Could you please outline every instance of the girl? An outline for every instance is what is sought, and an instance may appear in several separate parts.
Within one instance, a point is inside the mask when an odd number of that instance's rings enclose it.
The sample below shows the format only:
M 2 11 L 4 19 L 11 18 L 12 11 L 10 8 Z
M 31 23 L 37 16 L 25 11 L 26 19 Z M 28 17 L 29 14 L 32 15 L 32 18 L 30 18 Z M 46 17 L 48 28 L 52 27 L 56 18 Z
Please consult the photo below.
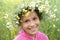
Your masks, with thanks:
M 40 12 L 38 8 L 39 7 L 35 5 L 35 7 L 29 6 L 25 7 L 25 5 L 23 8 L 19 8 L 19 10 L 16 10 L 19 12 L 15 12 L 19 15 L 18 16 L 19 21 L 18 19 L 19 25 L 20 25 L 22 29 L 19 33 L 14 40 L 48 40 L 47 34 L 46 36 L 44 33 L 38 31 L 41 19 L 42 19 L 42 13 L 44 12 Z M 20 7 L 21 7 L 21 6 L 20 5 Z

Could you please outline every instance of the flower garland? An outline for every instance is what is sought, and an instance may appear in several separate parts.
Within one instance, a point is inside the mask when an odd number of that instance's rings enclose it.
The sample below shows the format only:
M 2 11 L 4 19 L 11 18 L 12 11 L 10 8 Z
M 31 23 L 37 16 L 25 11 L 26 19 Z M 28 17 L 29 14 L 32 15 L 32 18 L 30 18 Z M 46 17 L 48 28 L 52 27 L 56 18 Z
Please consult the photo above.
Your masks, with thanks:
M 28 9 L 30 9 L 35 10 L 36 6 L 38 8 L 39 12 L 43 12 L 43 11 L 47 13 L 48 13 L 48 9 L 49 11 L 48 7 L 49 3 L 48 5 L 48 0 L 46 0 L 44 5 L 43 3 L 42 5 L 41 1 L 37 2 L 25 3 L 24 3 L 20 5 L 19 6 L 16 12 L 16 13 L 20 14 L 20 16 L 15 16 L 16 19 L 20 19 L 21 16 L 23 16 L 28 17 L 29 15 L 29 10 L 25 9 L 28 7 Z M 22 13 L 23 11 L 24 13 L 25 14 Z

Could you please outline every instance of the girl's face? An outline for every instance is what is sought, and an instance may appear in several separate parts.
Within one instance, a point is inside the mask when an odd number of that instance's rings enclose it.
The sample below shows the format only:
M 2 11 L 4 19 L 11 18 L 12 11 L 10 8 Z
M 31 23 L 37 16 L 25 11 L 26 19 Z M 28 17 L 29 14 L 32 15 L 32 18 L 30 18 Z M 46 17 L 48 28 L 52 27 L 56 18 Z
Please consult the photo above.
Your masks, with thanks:
M 23 16 L 22 19 L 23 23 L 22 21 L 20 24 L 23 30 L 25 30 L 28 34 L 32 34 L 33 35 L 34 33 L 35 35 L 38 30 L 40 23 L 39 18 L 35 12 L 33 11 L 34 12 L 30 12 L 28 17 Z

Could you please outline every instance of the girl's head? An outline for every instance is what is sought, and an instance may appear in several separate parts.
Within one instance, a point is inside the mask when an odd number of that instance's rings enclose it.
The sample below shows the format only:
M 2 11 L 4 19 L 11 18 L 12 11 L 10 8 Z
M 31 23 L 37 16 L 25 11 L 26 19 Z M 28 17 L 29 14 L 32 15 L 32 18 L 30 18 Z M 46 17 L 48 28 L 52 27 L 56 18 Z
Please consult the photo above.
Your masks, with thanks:
M 38 30 L 40 23 L 41 18 L 42 20 L 42 12 L 39 12 L 38 7 L 34 7 L 36 8 L 34 10 L 28 6 L 28 7 L 25 8 L 21 11 L 16 12 L 18 13 L 19 20 L 17 21 L 19 21 L 19 25 L 20 25 L 22 29 L 28 33 L 33 35 L 34 33 L 35 35 Z

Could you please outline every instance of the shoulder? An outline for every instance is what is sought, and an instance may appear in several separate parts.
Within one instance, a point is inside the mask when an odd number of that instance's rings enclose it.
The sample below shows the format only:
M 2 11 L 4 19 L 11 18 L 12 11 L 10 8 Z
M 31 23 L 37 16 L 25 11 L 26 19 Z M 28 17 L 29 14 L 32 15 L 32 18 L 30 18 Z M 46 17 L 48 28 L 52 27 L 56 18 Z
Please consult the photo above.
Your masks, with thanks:
M 23 31 L 18 32 L 20 33 L 12 40 L 22 40 L 26 39 L 24 36 L 24 35 Z
M 20 34 L 19 34 L 13 39 L 16 40 L 22 40 L 23 38 L 24 37 Z
M 14 39 L 15 40 L 20 40 L 22 38 L 21 35 L 17 35 Z
M 43 40 L 49 40 L 47 35 L 41 32 L 36 33 L 39 35 L 37 36 Z

